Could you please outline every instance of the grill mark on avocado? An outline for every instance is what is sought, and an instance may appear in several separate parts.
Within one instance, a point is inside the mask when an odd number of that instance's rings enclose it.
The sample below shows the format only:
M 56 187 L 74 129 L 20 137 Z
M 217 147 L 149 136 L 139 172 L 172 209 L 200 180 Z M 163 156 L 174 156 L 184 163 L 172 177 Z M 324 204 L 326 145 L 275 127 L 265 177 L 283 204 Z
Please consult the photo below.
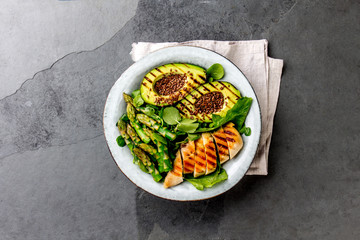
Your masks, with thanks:
M 192 103 L 185 97 L 184 99 L 189 102 L 190 105 L 193 105 L 193 103 Z
M 224 84 L 220 81 L 219 82 L 220 84 L 230 92 L 236 97 L 238 98 L 238 95 L 231 91 L 231 89 L 229 88 Z
M 213 85 L 213 83 L 209 82 L 209 86 L 210 85 L 214 88 L 221 92 L 221 88 L 220 90 L 217 86 Z
M 158 72 L 163 73 L 159 68 L 155 68 Z
M 177 69 L 184 73 L 185 74 L 187 73 L 180 68 L 176 66 L 175 65 L 176 69 Z
M 201 85 L 201 83 L 195 78 L 193 78 L 193 80 L 196 84 Z
M 181 104 L 185 109 L 189 111 L 189 113 L 193 113 L 192 112 L 185 104 L 180 101 L 179 104 Z M 185 98 L 184 97 L 184 99 L 185 99 Z
M 206 81 L 206 78 L 202 77 L 204 76 L 198 75 L 203 81 Z
M 197 89 L 193 89 L 196 90 L 200 95 L 200 96 L 204 95 L 202 92 Z
M 185 66 L 188 68 L 191 68 L 189 66 L 184 63 L 181 64 Z
M 151 75 L 155 77 L 157 76 L 151 72 L 150 73 Z
M 147 77 L 146 76 L 144 77 L 148 82 L 153 83 L 152 80 L 151 80 Z
M 209 89 L 204 86 L 202 86 L 203 88 L 209 92 L 211 92 Z

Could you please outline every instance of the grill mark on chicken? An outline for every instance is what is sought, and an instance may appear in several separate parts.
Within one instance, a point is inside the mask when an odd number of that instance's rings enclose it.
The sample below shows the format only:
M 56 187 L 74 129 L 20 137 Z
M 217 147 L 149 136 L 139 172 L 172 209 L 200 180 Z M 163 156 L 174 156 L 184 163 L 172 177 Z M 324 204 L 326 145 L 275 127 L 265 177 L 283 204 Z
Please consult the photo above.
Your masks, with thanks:
M 209 161 L 208 159 L 207 164 L 213 165 L 211 166 L 216 167 L 217 163 L 215 160 L 215 162 L 213 161 Z
M 213 146 L 206 145 L 206 148 L 211 150 L 214 151 L 215 151 L 215 148 L 211 147 Z
M 224 130 L 225 134 L 232 135 L 232 136 L 236 136 L 236 134 L 228 130 Z
M 226 137 L 226 140 L 231 142 L 235 142 L 236 141 L 232 138 L 228 137 Z

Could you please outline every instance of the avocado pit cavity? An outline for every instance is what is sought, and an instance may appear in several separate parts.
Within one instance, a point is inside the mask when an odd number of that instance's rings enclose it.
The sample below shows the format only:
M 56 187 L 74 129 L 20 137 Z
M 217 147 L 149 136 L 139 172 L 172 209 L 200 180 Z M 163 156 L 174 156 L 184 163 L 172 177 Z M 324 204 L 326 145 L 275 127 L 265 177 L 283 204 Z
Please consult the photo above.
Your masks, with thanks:
M 182 74 L 171 73 L 164 75 L 162 78 L 155 82 L 154 88 L 157 93 L 163 96 L 167 96 L 175 93 L 181 89 L 184 85 L 186 80 L 186 74 Z
M 194 104 L 195 108 L 194 115 L 199 114 L 197 113 L 204 114 L 209 114 L 220 111 L 223 107 L 224 103 L 224 97 L 222 93 L 220 92 L 211 92 L 203 95 L 199 98 L 197 100 Z

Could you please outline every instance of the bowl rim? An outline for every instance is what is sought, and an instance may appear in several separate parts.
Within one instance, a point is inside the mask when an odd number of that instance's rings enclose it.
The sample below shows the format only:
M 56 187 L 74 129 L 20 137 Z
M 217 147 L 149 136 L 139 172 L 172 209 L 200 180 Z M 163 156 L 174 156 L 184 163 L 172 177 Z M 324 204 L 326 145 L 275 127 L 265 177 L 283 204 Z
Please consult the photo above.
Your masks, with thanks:
M 246 76 L 239 67 L 226 57 L 213 50 L 205 48 L 200 46 L 182 45 L 175 46 L 166 46 L 151 52 L 137 61 L 132 63 L 129 67 L 126 68 L 116 80 L 113 84 L 108 92 L 104 106 L 102 124 L 103 122 L 103 132 L 105 140 L 107 147 L 114 162 L 126 178 L 136 186 L 146 192 L 156 197 L 163 199 L 172 201 L 185 202 L 190 202 L 201 201 L 217 197 L 227 192 L 236 186 L 246 175 L 246 173 L 249 169 L 255 157 L 260 144 L 260 139 L 263 132 L 262 119 L 262 113 L 259 102 L 258 97 L 252 85 Z M 259 122 L 260 130 L 258 139 L 256 140 L 257 144 L 256 145 L 256 150 L 253 155 L 249 165 L 246 167 L 246 171 L 242 177 L 235 183 L 231 187 L 220 193 L 207 197 L 196 199 L 175 199 L 157 195 L 153 193 L 148 190 L 143 188 L 138 185 L 128 177 L 125 173 L 121 168 L 115 159 L 111 150 L 109 146 L 108 140 L 106 136 L 105 129 L 105 112 L 108 101 L 109 96 L 111 91 L 115 84 L 128 69 L 151 54 L 161 51 L 170 48 L 199 48 L 216 54 L 225 59 L 229 62 L 240 71 L 251 88 L 255 96 L 259 111 L 259 116 L 260 120 Z

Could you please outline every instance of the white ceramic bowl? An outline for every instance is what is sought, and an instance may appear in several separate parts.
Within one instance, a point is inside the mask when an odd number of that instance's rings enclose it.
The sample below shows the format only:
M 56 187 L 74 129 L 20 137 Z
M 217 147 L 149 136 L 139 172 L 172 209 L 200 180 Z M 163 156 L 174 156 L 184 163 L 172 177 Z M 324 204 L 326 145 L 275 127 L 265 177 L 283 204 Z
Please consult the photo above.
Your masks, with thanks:
M 251 85 L 243 74 L 232 62 L 220 55 L 212 51 L 197 47 L 183 46 L 177 47 L 170 47 L 159 50 L 148 55 L 129 67 L 114 84 L 110 91 L 106 101 L 103 120 L 105 137 L 110 151 L 116 163 L 122 172 L 135 184 L 139 187 L 148 192 L 159 197 L 172 200 L 185 201 L 202 200 L 217 196 L 225 192 L 237 184 L 247 171 L 255 155 L 259 142 L 261 131 L 261 116 L 258 101 L 255 93 Z M 224 67 L 225 75 L 222 80 L 232 83 L 240 92 L 242 96 L 252 97 L 253 102 L 245 123 L 253 131 L 249 137 L 243 135 L 244 147 L 236 157 L 230 160 L 223 165 L 228 175 L 228 179 L 222 182 L 202 191 L 198 190 L 186 181 L 180 185 L 167 189 L 163 188 L 162 183 L 153 182 L 152 176 L 141 171 L 137 165 L 133 164 L 133 158 L 127 146 L 122 148 L 117 145 L 116 139 L 119 135 L 116 123 L 122 114 L 126 112 L 126 105 L 122 95 L 123 92 L 130 93 L 134 90 L 139 89 L 143 77 L 147 72 L 156 67 L 165 64 L 175 62 L 181 62 L 194 64 L 208 69 L 213 63 L 219 63 Z

